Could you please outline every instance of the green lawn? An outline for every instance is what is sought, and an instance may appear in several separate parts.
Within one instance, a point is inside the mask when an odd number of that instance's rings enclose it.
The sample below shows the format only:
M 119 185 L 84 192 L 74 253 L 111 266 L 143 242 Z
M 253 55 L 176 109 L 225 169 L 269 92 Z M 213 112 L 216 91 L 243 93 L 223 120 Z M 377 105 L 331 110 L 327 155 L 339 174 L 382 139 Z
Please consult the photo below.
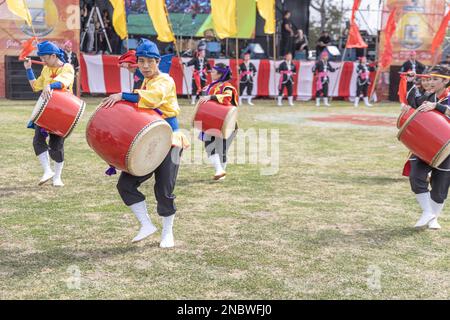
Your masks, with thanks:
M 279 130 L 279 171 L 274 175 L 260 175 L 262 164 L 229 164 L 227 179 L 216 184 L 211 179 L 214 170 L 208 165 L 185 163 L 181 166 L 176 189 L 178 211 L 174 226 L 176 247 L 172 249 L 159 249 L 160 232 L 137 244 L 130 242 L 139 229 L 132 212 L 121 202 L 115 187 L 118 176 L 105 177 L 106 164 L 85 144 L 85 126 L 100 98 L 87 98 L 88 108 L 80 124 L 66 142 L 66 163 L 63 175 L 64 188 L 58 190 L 50 185 L 37 187 L 42 171 L 31 147 L 33 131 L 25 128 L 34 102 L 0 100 L 0 164 L 0 299 L 139 299 L 416 299 L 431 298 L 446 299 L 450 298 L 449 209 L 445 209 L 440 231 L 417 231 L 412 228 L 420 213 L 407 179 L 400 175 L 408 151 L 397 141 L 395 127 L 368 127 L 308 121 L 306 117 L 333 114 L 374 114 L 395 117 L 399 111 L 398 104 L 380 104 L 370 110 L 362 107 L 356 110 L 349 103 L 335 102 L 332 108 L 315 108 L 312 103 L 300 103 L 295 107 L 276 108 L 272 100 L 257 101 L 256 107 L 242 106 L 238 125 L 242 128 Z M 152 219 L 161 230 L 161 221 L 156 217 L 152 180 L 140 187 L 147 197 Z M 188 130 L 193 109 L 185 100 L 180 100 L 182 106 L 181 125 Z

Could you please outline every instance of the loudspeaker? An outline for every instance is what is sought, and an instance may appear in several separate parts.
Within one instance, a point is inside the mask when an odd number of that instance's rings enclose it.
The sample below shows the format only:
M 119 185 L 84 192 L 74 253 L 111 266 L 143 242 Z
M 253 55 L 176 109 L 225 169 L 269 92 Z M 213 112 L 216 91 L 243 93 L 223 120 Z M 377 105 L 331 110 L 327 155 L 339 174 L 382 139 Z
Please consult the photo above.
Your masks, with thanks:
M 332 61 L 341 61 L 341 54 L 339 50 L 336 46 L 327 46 L 325 50 L 328 52 L 329 56 L 329 60 Z
M 23 65 L 23 61 L 19 61 L 17 56 L 5 56 L 5 97 L 8 99 L 33 100 L 37 100 L 40 95 L 40 92 L 33 92 L 27 78 L 26 72 Z M 37 76 L 41 73 L 43 65 L 32 64 L 32 68 L 37 78 Z M 34 60 L 39 60 L 39 57 L 30 57 Z

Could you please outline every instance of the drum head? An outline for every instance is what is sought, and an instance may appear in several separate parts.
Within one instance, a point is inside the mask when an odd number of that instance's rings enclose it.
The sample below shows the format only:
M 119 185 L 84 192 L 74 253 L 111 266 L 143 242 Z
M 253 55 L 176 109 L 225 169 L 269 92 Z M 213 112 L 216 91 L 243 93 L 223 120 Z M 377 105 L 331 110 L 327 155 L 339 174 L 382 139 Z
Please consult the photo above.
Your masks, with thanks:
M 41 115 L 45 108 L 49 100 L 48 99 L 44 99 L 41 94 L 38 100 L 35 105 L 34 109 L 33 109 L 30 120 L 33 122 L 37 121 Z
M 126 166 L 129 173 L 136 176 L 144 176 L 154 171 L 162 162 L 171 148 L 172 144 L 172 130 L 169 124 L 164 120 L 156 121 L 143 128 L 136 136 L 131 145 L 126 158 Z
M 236 107 L 232 107 L 234 108 L 231 108 L 226 117 L 223 124 L 222 131 L 222 135 L 224 139 L 228 139 L 234 131 L 236 127 L 237 118 L 238 114 L 238 111 Z

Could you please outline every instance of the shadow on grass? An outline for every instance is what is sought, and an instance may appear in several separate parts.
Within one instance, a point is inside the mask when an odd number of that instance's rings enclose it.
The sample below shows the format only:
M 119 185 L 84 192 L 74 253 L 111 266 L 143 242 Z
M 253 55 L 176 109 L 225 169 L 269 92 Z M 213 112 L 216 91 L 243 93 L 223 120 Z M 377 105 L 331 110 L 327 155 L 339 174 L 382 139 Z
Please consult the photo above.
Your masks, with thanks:
M 144 251 L 151 247 L 158 247 L 159 243 L 155 242 L 149 243 L 144 247 L 133 245 L 118 245 L 114 247 L 89 249 L 85 250 L 78 250 L 58 247 L 42 252 L 35 252 L 27 254 L 20 250 L 10 250 L 0 249 L 0 270 L 5 269 L 11 273 L 10 277 L 24 277 L 36 273 L 40 273 L 43 268 L 60 268 L 68 267 L 72 265 L 95 264 L 97 260 L 124 255 L 131 253 L 139 253 Z

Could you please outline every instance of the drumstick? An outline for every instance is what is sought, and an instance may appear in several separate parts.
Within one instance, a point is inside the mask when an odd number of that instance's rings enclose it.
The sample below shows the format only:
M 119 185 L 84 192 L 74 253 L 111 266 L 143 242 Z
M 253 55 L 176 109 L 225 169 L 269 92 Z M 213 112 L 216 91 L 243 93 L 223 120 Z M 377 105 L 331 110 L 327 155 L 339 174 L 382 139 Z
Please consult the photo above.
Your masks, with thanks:
M 35 60 L 29 59 L 31 58 L 27 58 L 24 60 L 18 60 L 21 61 L 30 61 L 34 64 L 45 65 L 45 63 L 41 61 Z
M 412 76 L 417 77 L 430 77 L 430 75 L 426 74 L 418 74 L 410 75 L 409 73 L 405 72 L 399 72 L 400 75 L 404 75 L 414 77 Z

